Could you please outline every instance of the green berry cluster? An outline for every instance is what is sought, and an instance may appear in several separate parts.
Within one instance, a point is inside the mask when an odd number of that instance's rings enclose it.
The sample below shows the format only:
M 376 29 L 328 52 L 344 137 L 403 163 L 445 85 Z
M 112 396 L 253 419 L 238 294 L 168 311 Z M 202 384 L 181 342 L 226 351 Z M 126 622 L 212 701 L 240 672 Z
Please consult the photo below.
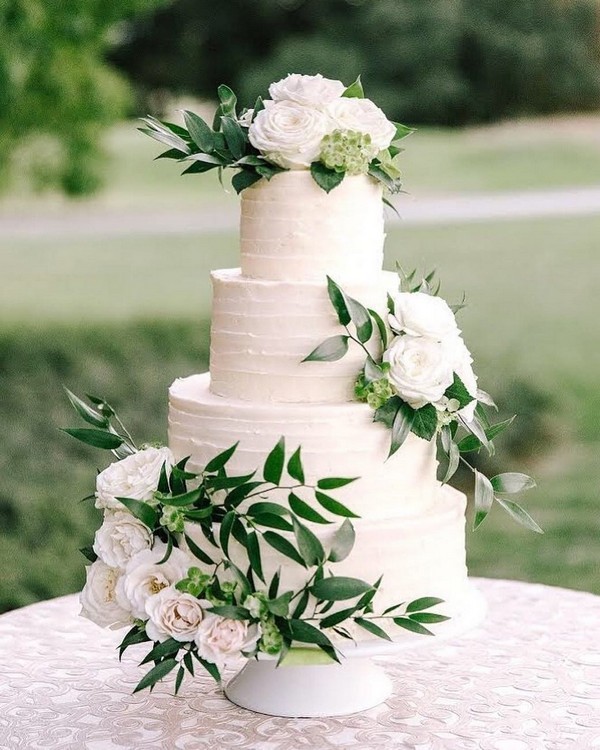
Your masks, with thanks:
M 375 410 L 379 408 L 395 394 L 387 378 L 383 378 L 371 382 L 367 382 L 363 374 L 361 373 L 355 384 L 355 394 L 357 398 L 362 401 L 366 401 L 371 408 Z
M 163 508 L 162 514 L 160 520 L 160 524 L 165 527 L 170 531 L 174 533 L 181 533 L 184 531 L 185 519 L 184 514 L 176 507 L 165 505 Z
M 370 162 L 377 154 L 377 148 L 373 146 L 370 134 L 349 130 L 337 129 L 324 136 L 321 142 L 320 160 L 325 166 L 338 172 L 344 172 L 350 175 L 364 174 L 368 172 Z

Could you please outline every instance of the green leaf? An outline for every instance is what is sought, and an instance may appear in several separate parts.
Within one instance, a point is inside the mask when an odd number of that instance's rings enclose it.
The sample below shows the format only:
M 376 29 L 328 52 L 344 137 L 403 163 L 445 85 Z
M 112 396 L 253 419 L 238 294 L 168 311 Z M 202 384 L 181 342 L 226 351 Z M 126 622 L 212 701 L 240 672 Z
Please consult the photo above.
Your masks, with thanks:
M 64 389 L 71 404 L 82 419 L 96 427 L 105 428 L 108 426 L 109 422 L 108 418 L 99 412 L 89 406 L 82 400 L 65 387 Z
M 190 136 L 194 142 L 203 153 L 211 153 L 214 149 L 215 143 L 212 129 L 208 125 L 200 116 L 188 110 L 183 111 L 184 120 Z
M 387 328 L 383 320 L 379 314 L 374 310 L 368 307 L 368 311 L 375 323 L 376 324 L 381 341 L 381 345 L 383 350 L 387 349 L 388 341 L 388 333 Z
M 279 485 L 283 471 L 285 459 L 285 438 L 282 436 L 266 458 L 263 470 L 263 476 L 266 482 L 269 482 L 275 485 Z
M 326 629 L 337 625 L 351 617 L 357 610 L 357 606 L 352 606 L 352 607 L 337 611 L 321 619 L 319 623 L 321 629 Z
M 392 640 L 390 636 L 379 626 L 372 621 L 362 618 L 354 618 L 354 622 L 361 627 L 377 637 L 390 641 Z
M 270 531 L 268 531 L 263 534 L 263 539 L 273 548 L 285 556 L 304 567 L 307 567 L 303 559 L 292 543 L 277 533 Z
M 305 611 L 309 601 L 310 595 L 308 589 L 305 589 L 301 595 L 292 614 L 292 618 L 300 618 Z
M 400 140 L 406 137 L 415 132 L 415 129 L 402 124 L 394 122 L 393 124 L 396 128 L 396 132 L 393 140 L 396 141 Z
M 312 531 L 311 531 L 294 517 L 292 517 L 292 521 L 294 533 L 300 554 L 306 565 L 310 567 L 319 563 L 325 559 L 325 553 L 321 543 Z
M 442 480 L 442 484 L 446 484 L 450 480 L 457 470 L 460 462 L 460 452 L 456 443 L 452 440 L 450 440 L 448 452 L 448 465 L 446 471 Z
M 435 434 L 437 427 L 437 411 L 432 404 L 428 404 L 415 411 L 411 429 L 414 434 L 426 440 L 431 440 Z
M 274 514 L 280 516 L 285 516 L 289 513 L 288 509 L 283 506 L 276 503 L 265 501 L 259 501 L 251 505 L 246 512 L 248 516 L 252 517 L 266 513 Z
M 260 549 L 257 533 L 254 531 L 250 531 L 247 536 L 247 544 L 246 548 L 247 550 L 249 563 L 253 571 L 260 579 L 264 583 L 266 583 L 263 572 Z
M 235 161 L 244 157 L 246 141 L 244 133 L 240 125 L 233 117 L 227 116 L 221 117 L 221 128 L 225 138 L 227 146 Z
M 423 624 L 434 624 L 443 622 L 451 619 L 447 616 L 439 614 L 426 612 L 417 612 L 409 616 L 412 621 L 417 622 Z
M 236 515 L 234 511 L 229 511 L 224 517 L 221 523 L 219 534 L 219 543 L 224 555 L 229 558 L 228 549 L 229 540 L 233 524 L 236 518 Z
M 291 510 L 298 516 L 313 523 L 328 524 L 332 522 L 325 518 L 294 493 L 290 492 L 288 498 L 288 500 Z
M 164 564 L 168 560 L 171 555 L 173 548 L 173 535 L 168 531 L 166 531 L 168 537 L 167 546 L 166 550 L 162 558 L 158 561 L 158 565 Z
M 290 602 L 293 596 L 293 592 L 289 591 L 277 598 L 267 602 L 267 608 L 272 614 L 283 617 L 288 617 L 289 609 Z
M 158 131 L 151 128 L 138 128 L 138 130 L 163 144 L 180 151 L 187 155 L 190 155 L 190 149 L 187 143 L 183 139 L 172 133 L 169 133 L 165 131 Z
M 345 335 L 337 335 L 327 339 L 317 347 L 306 357 L 302 360 L 303 362 L 314 361 L 330 362 L 339 360 L 344 357 L 348 350 L 348 346 L 349 336 Z
M 221 114 L 225 116 L 231 116 L 235 117 L 236 111 L 237 97 L 229 86 L 222 84 L 218 86 L 217 92 L 220 103 Z
M 253 520 L 257 525 L 289 532 L 293 530 L 293 528 L 289 522 L 279 514 L 268 512 L 263 512 L 254 515 Z
M 268 165 L 264 158 L 255 154 L 250 154 L 245 156 L 244 156 L 237 161 L 236 165 L 241 166 L 248 166 L 255 167 Z
M 439 599 L 435 596 L 424 596 L 419 599 L 414 599 L 406 608 L 406 612 L 420 612 L 424 609 L 430 609 L 433 607 L 437 607 L 438 604 L 444 604 L 444 599 Z
M 208 565 L 215 565 L 214 561 L 187 535 L 183 535 L 191 553 L 198 559 Z
M 461 453 L 465 453 L 478 450 L 482 447 L 481 441 L 474 435 L 470 434 L 463 438 L 458 444 L 459 449 Z M 503 421 L 490 426 L 485 431 L 486 436 L 489 441 L 493 440 L 496 436 L 502 432 L 513 423 L 515 416 L 512 417 Z
M 492 397 L 485 391 L 481 389 L 477 389 L 477 400 L 481 403 L 491 407 L 497 410 L 497 406 L 494 401 Z
M 320 505 L 328 511 L 336 515 L 349 518 L 358 518 L 359 516 L 337 500 L 315 489 L 315 496 Z
M 354 578 L 341 576 L 337 577 L 331 576 L 315 582 L 311 588 L 311 593 L 319 599 L 338 601 L 350 599 L 357 597 L 372 589 L 372 585 L 362 580 Z
M 126 649 L 132 645 L 134 645 L 146 642 L 150 642 L 150 639 L 145 632 L 145 630 L 140 630 L 136 624 L 126 634 L 119 645 L 119 660 L 121 660 L 123 654 Z
M 263 164 L 255 167 L 257 174 L 264 178 L 268 181 L 272 179 L 276 175 L 289 170 L 287 170 L 274 164 Z
M 481 524 L 489 512 L 494 499 L 494 490 L 488 478 L 479 471 L 474 470 L 475 478 L 475 488 L 474 499 L 475 515 L 473 527 L 475 529 Z
M 361 81 L 361 77 L 359 74 L 356 79 L 351 85 L 346 88 L 342 94 L 342 97 L 353 98 L 364 98 L 364 92 L 363 87 Z
M 195 503 L 200 497 L 202 493 L 202 488 L 198 488 L 185 493 L 171 497 L 161 494 L 159 495 L 159 499 L 162 504 L 175 507 L 184 507 Z
M 248 610 L 244 607 L 233 605 L 215 605 L 206 610 L 227 619 L 237 620 L 241 621 L 251 619 Z
M 486 430 L 476 415 L 474 417 L 472 421 L 468 422 L 459 415 L 457 416 L 460 423 L 464 428 L 478 439 L 481 445 L 485 447 L 490 455 L 493 455 L 494 449 L 492 444 L 487 437 Z
M 242 595 L 244 598 L 250 594 L 253 589 L 247 576 L 235 565 L 229 560 L 226 565 L 227 569 L 230 570 L 237 584 L 240 588 Z
M 189 651 L 183 656 L 183 661 L 185 665 L 192 677 L 194 676 L 194 667 L 193 662 L 192 655 Z
M 79 548 L 79 552 L 89 561 L 93 563 L 98 559 L 98 555 L 94 552 L 93 547 L 89 546 Z
M 158 516 L 157 511 L 151 506 L 145 502 L 135 499 L 118 497 L 115 499 L 120 502 L 137 518 L 151 530 L 156 526 Z
M 274 600 L 277 596 L 279 588 L 280 578 L 280 568 L 275 573 L 272 578 L 269 586 L 268 595 L 269 599 Z
M 414 433 L 414 425 L 418 412 L 413 409 L 407 404 L 403 402 L 398 409 L 394 418 L 392 425 L 392 429 L 391 440 L 388 458 L 395 454 L 405 441 L 412 429 Z M 437 412 L 436 414 L 436 428 L 437 426 Z
M 380 182 L 391 192 L 398 192 L 398 188 L 401 183 L 400 183 L 389 176 L 385 170 L 380 165 L 373 163 L 369 167 L 368 174 L 372 177 Z
M 218 164 L 211 162 L 207 162 L 199 160 L 194 160 L 181 174 L 181 176 L 191 174 L 204 173 L 218 167 Z
M 188 155 L 180 150 L 175 148 L 171 148 L 163 152 L 154 158 L 154 160 L 165 159 L 171 159 L 180 160 L 186 157 Z
M 352 523 L 346 519 L 336 531 L 333 536 L 328 560 L 334 563 L 343 561 L 349 555 L 353 548 L 355 541 L 355 532 Z
M 78 428 L 72 429 L 62 429 L 63 432 L 80 441 L 91 446 L 103 449 L 112 450 L 116 449 L 124 443 L 124 439 L 113 433 L 95 429 Z
M 206 465 L 204 471 L 209 473 L 213 473 L 218 471 L 226 465 L 235 452 L 239 444 L 239 441 L 210 460 Z
M 536 487 L 535 481 L 529 476 L 525 474 L 516 472 L 498 474 L 490 479 L 491 485 L 496 492 L 508 494 L 515 494 Z
M 449 399 L 456 399 L 459 403 L 461 408 L 463 408 L 474 400 L 462 381 L 456 373 L 454 373 L 454 380 L 452 385 L 447 388 L 444 395 Z
M 201 657 L 194 651 L 193 653 L 196 658 L 203 667 L 213 678 L 217 683 L 221 683 L 221 676 L 218 667 L 213 663 L 207 661 Z
M 346 303 L 346 296 L 341 288 L 331 277 L 327 276 L 327 290 L 329 298 L 338 317 L 340 324 L 345 326 L 349 324 L 351 320 L 351 316 Z
M 251 472 L 253 473 L 246 475 L 230 476 L 222 475 L 211 477 L 206 481 L 212 490 L 219 490 L 236 488 L 249 482 L 254 476 L 255 472 Z
M 393 622 L 400 627 L 401 627 L 414 633 L 425 635 L 429 635 L 433 636 L 434 634 L 429 630 L 422 625 L 408 618 L 402 617 L 393 618 Z
M 175 696 L 177 696 L 181 686 L 185 673 L 185 668 L 182 666 L 180 666 L 177 673 L 174 692 Z
M 368 311 L 361 303 L 347 295 L 346 300 L 352 323 L 355 325 L 358 339 L 363 343 L 368 342 L 372 335 L 373 331 L 373 321 Z
M 217 166 L 225 166 L 229 164 L 228 159 L 223 156 L 219 154 L 213 154 L 213 155 L 201 153 L 197 153 L 189 155 L 188 159 L 194 162 L 211 165 L 211 168 Z
M 245 483 L 236 487 L 229 492 L 224 502 L 225 507 L 230 508 L 236 508 L 245 498 L 264 483 L 261 481 L 250 482 Z
M 382 202 L 395 213 L 398 218 L 401 219 L 402 217 L 396 206 L 384 195 L 382 197 Z
M 378 365 L 370 356 L 366 359 L 363 372 L 366 383 L 371 383 L 375 381 L 379 380 L 385 377 L 385 372 L 380 365 Z
M 307 622 L 299 619 L 292 618 L 288 621 L 291 635 L 294 640 L 299 642 L 320 645 L 324 645 L 333 648 L 332 644 L 328 637 L 320 630 Z
M 496 496 L 495 499 L 508 514 L 517 522 L 527 528 L 539 534 L 544 534 L 543 530 L 527 512 L 517 503 L 506 498 L 503 498 Z
M 322 490 L 330 490 L 339 488 L 347 485 L 359 479 L 359 477 L 348 478 L 334 477 L 328 478 L 322 478 L 317 481 L 317 487 Z
M 151 669 L 140 681 L 133 691 L 134 694 L 144 689 L 152 687 L 176 667 L 178 666 L 178 662 L 172 657 L 161 662 Z
M 304 484 L 305 480 L 305 476 L 301 456 L 301 447 L 299 446 L 289 459 L 287 466 L 287 474 L 301 484 Z
M 256 171 L 243 168 L 232 177 L 231 182 L 232 186 L 238 195 L 240 193 L 245 189 L 262 179 L 262 177 Z
M 405 403 L 397 396 L 393 396 L 385 402 L 382 406 L 375 410 L 373 418 L 373 422 L 380 422 L 390 429 L 392 428 L 397 412 Z
M 361 596 L 357 603 L 357 608 L 363 610 L 370 606 L 374 598 L 378 591 L 380 586 L 383 579 L 383 574 L 379 578 L 367 592 Z
M 344 178 L 345 174 L 329 168 L 320 162 L 313 162 L 310 167 L 311 175 L 318 186 L 328 193 L 340 184 Z
M 140 666 L 153 661 L 159 661 L 165 657 L 175 655 L 183 645 L 182 643 L 172 638 L 170 638 L 165 641 L 155 646 L 140 663 Z

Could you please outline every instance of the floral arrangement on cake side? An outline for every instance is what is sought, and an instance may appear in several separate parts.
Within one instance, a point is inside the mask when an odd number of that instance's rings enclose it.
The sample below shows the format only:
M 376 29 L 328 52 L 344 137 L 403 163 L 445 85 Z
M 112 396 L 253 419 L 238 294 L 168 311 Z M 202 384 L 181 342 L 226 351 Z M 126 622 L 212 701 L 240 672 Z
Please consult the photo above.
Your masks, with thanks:
M 441 482 L 446 484 L 454 475 L 461 463 L 470 469 L 474 478 L 474 529 L 481 525 L 495 501 L 517 522 L 538 533 L 544 532 L 528 513 L 511 496 L 536 486 L 531 476 L 517 472 L 507 472 L 489 478 L 473 466 L 465 456 L 484 449 L 492 456 L 494 449 L 493 439 L 513 423 L 514 417 L 492 424 L 485 407 L 497 408 L 490 395 L 480 389 L 472 366 L 473 360 L 456 322 L 455 313 L 464 307 L 464 302 L 451 306 L 439 296 L 440 284 L 433 285 L 434 273 L 415 283 L 416 271 L 408 274 L 399 269 L 399 291 L 387 299 L 387 320 L 348 295 L 332 278 L 327 278 L 328 295 L 339 322 L 345 333 L 328 338 L 310 353 L 304 361 L 332 362 L 343 358 L 352 343 L 365 351 L 365 365 L 358 375 L 355 387 L 356 398 L 367 403 L 373 410 L 373 421 L 383 423 L 390 431 L 389 458 L 399 449 L 411 432 L 424 440 L 438 439 L 440 448 L 448 459 Z M 366 345 L 375 339 L 377 354 L 373 355 Z
M 381 109 L 365 96 L 359 76 L 351 86 L 317 75 L 292 74 L 269 86 L 269 100 L 259 97 L 252 108 L 237 111 L 237 97 L 228 86 L 222 85 L 218 88 L 219 103 L 211 128 L 198 114 L 183 110 L 185 127 L 162 121 L 150 116 L 143 119 L 145 126 L 141 131 L 170 147 L 157 158 L 173 159 L 180 162 L 192 162 L 182 174 L 198 173 L 229 168 L 236 170 L 231 183 L 238 193 L 262 178 L 269 180 L 277 173 L 287 170 L 309 170 L 317 184 L 328 192 L 340 184 L 346 175 L 368 174 L 394 193 L 401 191 L 399 160 L 402 149 L 398 143 L 414 130 L 407 126 L 389 121 Z
M 443 601 L 433 596 L 396 604 L 378 613 L 374 605 L 382 577 L 373 582 L 335 574 L 332 569 L 351 554 L 356 536 L 351 519 L 359 517 L 329 493 L 357 478 L 324 477 L 309 485 L 306 481 L 300 446 L 289 456 L 282 437 L 267 456 L 261 469 L 241 476 L 227 472 L 237 444 L 216 456 L 198 473 L 187 470 L 187 457 L 177 462 L 168 447 L 137 446 L 112 407 L 104 399 L 88 396 L 88 403 L 67 390 L 70 403 L 90 427 L 64 430 L 71 436 L 91 446 L 111 451 L 116 460 L 97 475 L 95 492 L 91 495 L 104 517 L 91 546 L 81 550 L 90 563 L 81 597 L 82 615 L 103 628 L 129 628 L 119 647 L 120 657 L 130 645 L 151 644 L 140 665 L 152 665 L 133 692 L 151 687 L 175 670 L 175 693 L 179 690 L 186 672 L 193 676 L 198 665 L 219 681 L 224 667 L 237 660 L 264 654 L 284 661 L 293 644 L 302 644 L 324 654 L 327 660 L 339 661 L 338 639 L 354 639 L 350 629 L 364 631 L 371 637 L 391 640 L 386 623 L 417 634 L 433 635 L 428 626 L 450 619 L 430 610 Z M 263 570 L 264 548 L 271 547 L 291 565 L 303 569 L 304 584 L 296 590 L 284 589 L 280 569 L 268 577 Z M 337 522 L 327 549 L 307 523 L 323 525 Z

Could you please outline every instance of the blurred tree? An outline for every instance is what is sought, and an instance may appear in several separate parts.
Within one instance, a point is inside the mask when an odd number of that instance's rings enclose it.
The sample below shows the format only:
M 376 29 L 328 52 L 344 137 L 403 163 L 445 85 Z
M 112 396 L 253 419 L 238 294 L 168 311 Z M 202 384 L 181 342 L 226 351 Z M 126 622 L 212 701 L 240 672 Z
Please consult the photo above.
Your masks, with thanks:
M 323 74 L 349 81 L 361 71 L 369 94 L 392 117 L 410 122 L 454 125 L 485 121 L 510 116 L 600 107 L 600 54 L 598 40 L 600 6 L 596 0 L 441 0 L 234 0 L 217 4 L 208 0 L 178 0 L 145 20 L 130 25 L 126 42 L 114 53 L 113 60 L 139 82 L 145 107 L 149 92 L 161 89 L 213 98 L 216 86 L 223 81 L 237 89 L 245 102 L 249 102 L 271 82 L 292 71 Z
M 39 186 L 56 185 L 69 194 L 84 194 L 95 190 L 99 180 L 99 135 L 103 127 L 124 114 L 129 98 L 128 84 L 104 61 L 104 54 L 118 40 L 119 24 L 136 13 L 154 10 L 163 0 L 74 0 L 50 3 L 45 0 L 0 0 L 0 181 L 6 185 L 12 167 L 19 170 L 28 169 Z M 28 144 L 24 159 L 15 159 L 19 147 Z

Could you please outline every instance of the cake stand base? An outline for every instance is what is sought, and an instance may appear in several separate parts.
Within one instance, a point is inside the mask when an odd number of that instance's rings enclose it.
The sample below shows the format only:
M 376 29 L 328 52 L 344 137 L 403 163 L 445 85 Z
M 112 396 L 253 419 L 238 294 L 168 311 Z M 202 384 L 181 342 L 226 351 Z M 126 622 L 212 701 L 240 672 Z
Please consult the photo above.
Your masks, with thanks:
M 342 716 L 371 708 L 385 701 L 392 693 L 392 683 L 382 667 L 378 666 L 369 658 L 342 659 L 342 664 L 330 662 L 314 665 L 286 664 L 276 667 L 276 660 L 250 660 L 238 674 L 230 680 L 225 689 L 226 698 L 237 705 L 256 712 L 275 716 L 300 718 Z

